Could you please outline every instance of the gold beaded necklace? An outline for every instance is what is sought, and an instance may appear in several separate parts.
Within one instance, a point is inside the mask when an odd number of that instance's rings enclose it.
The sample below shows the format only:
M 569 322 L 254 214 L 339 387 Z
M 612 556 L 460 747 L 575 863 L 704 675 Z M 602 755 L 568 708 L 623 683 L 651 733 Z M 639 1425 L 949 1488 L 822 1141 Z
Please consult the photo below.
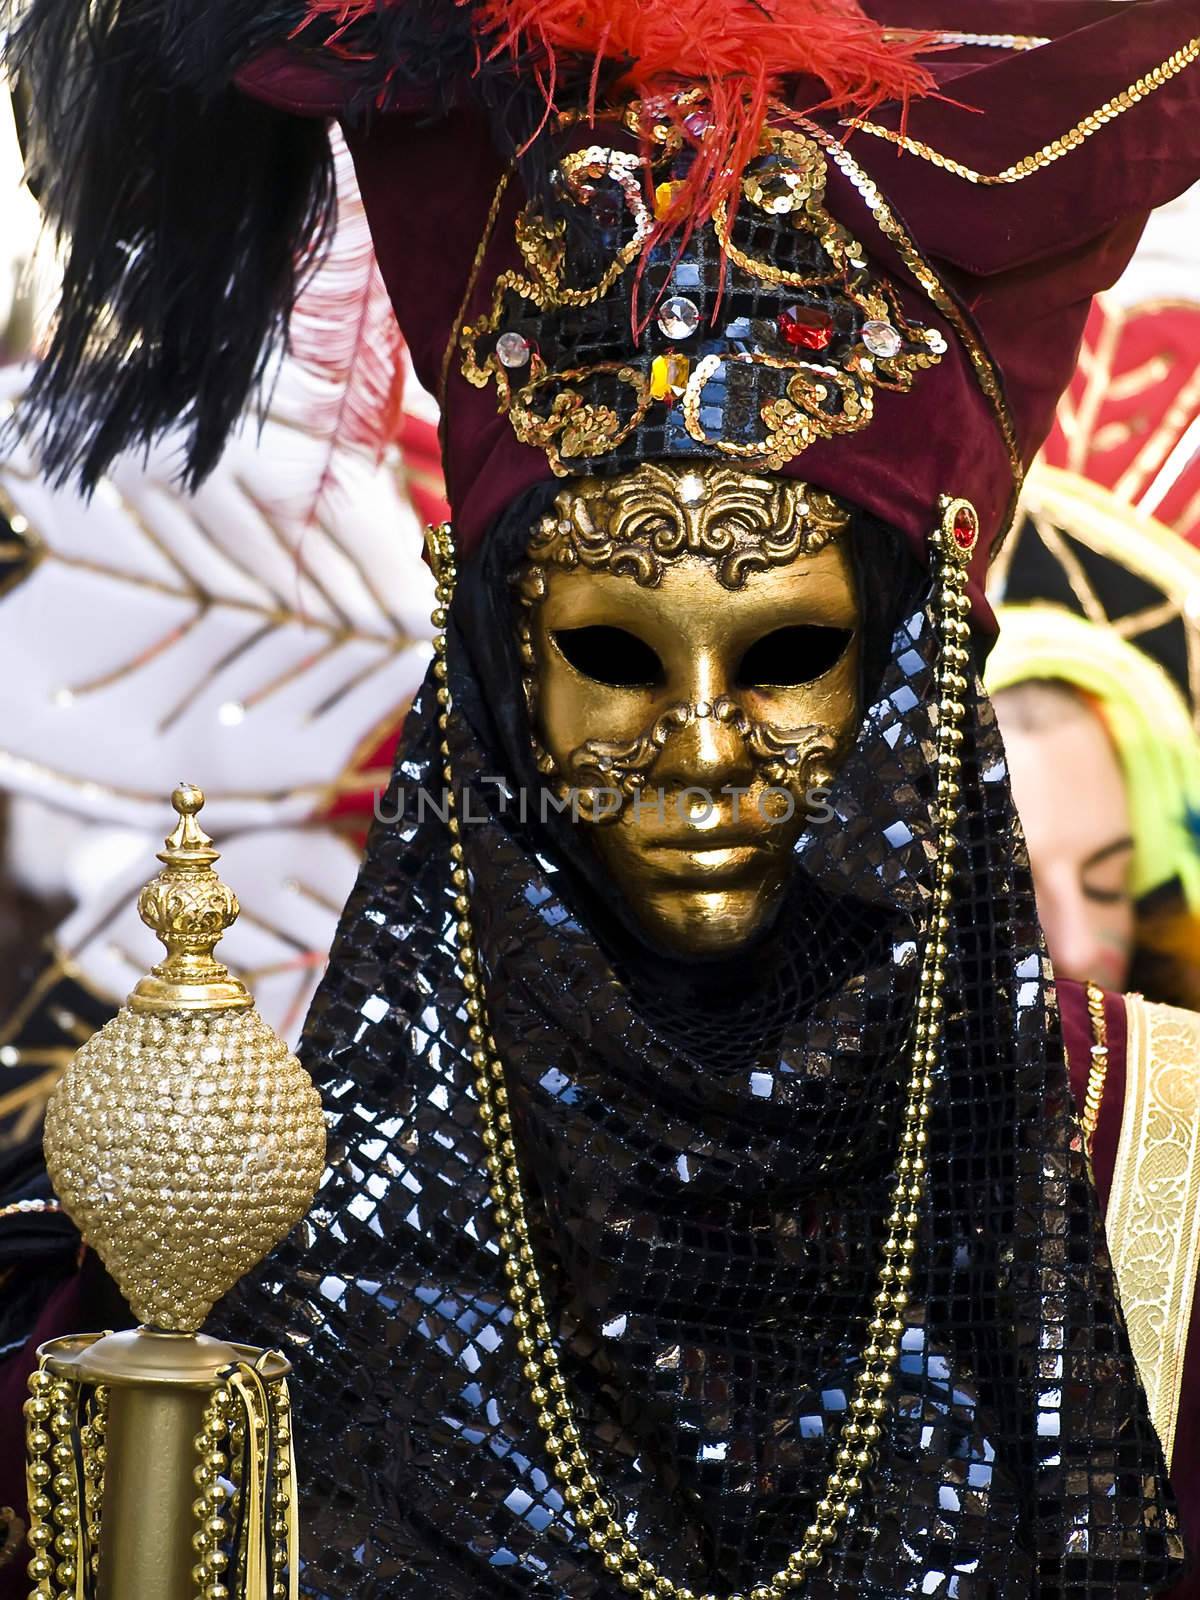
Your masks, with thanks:
M 936 858 L 932 915 L 919 978 L 901 1141 L 871 1317 L 846 1421 L 839 1432 L 833 1468 L 802 1541 L 781 1569 L 730 1600 L 786 1600 L 820 1567 L 861 1491 L 864 1473 L 873 1463 L 887 1413 L 919 1232 L 919 1204 L 926 1191 L 930 1096 L 940 1051 L 962 732 L 968 651 L 966 574 L 978 533 L 977 515 L 967 500 L 941 498 L 941 526 L 929 539 L 937 561 L 940 643 L 937 671 Z M 436 581 L 434 667 L 440 756 L 447 799 L 458 962 L 464 988 L 482 1141 L 522 1372 L 545 1448 L 576 1526 L 623 1589 L 646 1600 L 719 1600 L 677 1583 L 646 1559 L 621 1525 L 617 1508 L 596 1477 L 568 1394 L 530 1237 L 503 1067 L 489 1026 L 485 988 L 476 942 L 448 738 L 452 702 L 447 680 L 445 628 L 457 576 L 450 525 L 430 526 L 426 538 Z

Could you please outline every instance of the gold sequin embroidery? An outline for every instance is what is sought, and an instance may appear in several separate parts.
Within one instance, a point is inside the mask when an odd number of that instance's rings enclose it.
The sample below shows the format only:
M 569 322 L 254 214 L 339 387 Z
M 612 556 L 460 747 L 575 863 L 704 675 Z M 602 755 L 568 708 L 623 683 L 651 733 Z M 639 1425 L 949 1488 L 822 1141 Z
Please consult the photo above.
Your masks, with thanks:
M 709 224 L 728 260 L 758 282 L 800 290 L 831 289 L 860 325 L 885 324 L 895 335 L 895 349 L 880 355 L 859 339 L 835 361 L 811 359 L 807 351 L 748 350 L 737 344 L 694 361 L 676 352 L 679 383 L 668 383 L 643 354 L 561 368 L 522 334 L 526 358 L 516 370 L 505 365 L 500 337 L 515 308 L 528 315 L 588 309 L 616 292 L 656 224 L 646 196 L 654 192 L 657 164 L 670 155 L 666 133 L 663 152 L 651 158 L 594 144 L 566 155 L 556 169 L 561 190 L 572 203 L 590 207 L 604 183 L 614 185 L 629 233 L 590 285 L 570 282 L 566 224 L 526 209 L 514 228 L 522 265 L 499 274 L 484 315 L 463 325 L 458 339 L 463 375 L 475 387 L 494 385 L 499 411 L 508 416 L 518 440 L 544 450 L 556 475 L 567 476 L 582 459 L 602 457 L 619 448 L 645 421 L 653 407 L 678 403 L 684 428 L 693 441 L 719 455 L 776 471 L 817 439 L 858 431 L 872 421 L 875 388 L 906 392 L 919 371 L 939 363 L 947 345 L 941 333 L 906 319 L 890 286 L 873 276 L 858 241 L 823 208 L 827 160 L 817 141 L 791 128 L 764 129 L 760 167 L 752 163 L 742 185 L 746 203 L 816 240 L 829 265 L 811 273 L 789 270 L 730 241 L 726 212 L 720 208 Z M 787 375 L 760 404 L 761 431 L 756 438 L 728 439 L 704 424 L 705 392 L 722 371 L 740 367 L 769 368 Z M 600 401 L 588 385 L 606 375 L 615 381 Z
M 1103 991 L 1090 981 L 1086 987 L 1086 994 L 1092 1038 L 1089 1072 L 1081 1121 L 1086 1152 L 1091 1159 L 1095 1135 L 1098 1127 L 1109 1066 L 1109 1053 Z
M 1159 65 L 1037 151 L 1023 157 L 997 173 L 982 173 L 916 139 L 867 121 L 847 119 L 843 125 L 885 140 L 972 184 L 990 186 L 1017 183 L 1044 169 L 1081 146 L 1087 138 L 1155 92 L 1200 58 L 1200 36 L 1188 42 Z

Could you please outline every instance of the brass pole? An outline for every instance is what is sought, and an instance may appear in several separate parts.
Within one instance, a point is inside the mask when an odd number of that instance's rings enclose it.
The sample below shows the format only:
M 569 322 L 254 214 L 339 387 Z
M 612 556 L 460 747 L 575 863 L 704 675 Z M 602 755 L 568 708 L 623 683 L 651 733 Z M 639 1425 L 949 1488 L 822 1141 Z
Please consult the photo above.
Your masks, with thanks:
M 199 1462 L 195 1446 L 209 1398 L 222 1372 L 239 1363 L 253 1363 L 267 1385 L 281 1381 L 291 1368 L 284 1356 L 198 1334 L 176 1333 L 144 1327 L 118 1334 L 69 1336 L 42 1347 L 48 1371 L 73 1382 L 107 1387 L 106 1465 L 103 1483 L 97 1600 L 194 1600 L 198 1590 L 191 1574 L 199 1558 L 192 1540 L 200 1525 L 193 1507 L 199 1494 L 194 1475 Z
M 150 1385 L 111 1388 L 107 1432 L 108 1453 L 104 1485 L 97 1600 L 193 1600 L 195 1589 L 190 1573 L 197 1557 L 192 1545 L 195 1455 L 194 1438 L 201 1426 L 207 1395 L 205 1391 Z

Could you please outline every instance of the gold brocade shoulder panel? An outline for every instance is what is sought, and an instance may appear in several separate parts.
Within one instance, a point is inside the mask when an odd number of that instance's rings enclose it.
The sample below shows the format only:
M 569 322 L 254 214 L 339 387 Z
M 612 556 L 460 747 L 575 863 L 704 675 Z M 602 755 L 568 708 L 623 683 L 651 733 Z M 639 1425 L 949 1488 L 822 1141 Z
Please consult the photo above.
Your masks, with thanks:
M 1126 1088 L 1122 1124 L 1107 1215 L 1107 1232 L 1130 1339 L 1168 1466 L 1173 1452 L 1187 1338 L 1200 1260 L 1200 1015 L 1128 995 Z

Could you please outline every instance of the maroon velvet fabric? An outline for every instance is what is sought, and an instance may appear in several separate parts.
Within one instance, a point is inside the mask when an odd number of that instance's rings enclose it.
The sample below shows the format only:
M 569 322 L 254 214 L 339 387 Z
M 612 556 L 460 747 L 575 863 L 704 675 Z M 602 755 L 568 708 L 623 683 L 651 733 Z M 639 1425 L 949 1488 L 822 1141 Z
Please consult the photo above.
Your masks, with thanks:
M 1186 1542 L 1194 1564 L 1187 1577 L 1169 1593 L 1169 1600 L 1200 1600 L 1200 1334 L 1200 1318 L 1193 1314 L 1189 1328 L 1171 1474 Z M 1124 996 L 1105 994 L 1105 1011 L 1109 1048 L 1109 1070 L 1093 1147 L 1093 1161 L 1097 1190 L 1103 1206 L 1107 1207 L 1114 1171 L 1124 1109 L 1126 1082 L 1126 1025 Z M 1091 1058 L 1092 1035 L 1084 985 L 1060 979 L 1057 988 L 1071 1084 L 1080 1113 L 1084 1105 Z
M 1147 213 L 1200 178 L 1200 65 L 1194 64 L 1057 161 L 1016 185 L 975 186 L 859 130 L 850 137 L 851 152 L 881 188 L 974 324 L 1002 377 L 1023 460 L 1029 463 L 1050 429 L 1057 399 L 1071 377 L 1091 297 L 1121 273 Z M 932 58 L 947 95 L 912 105 L 908 132 L 981 171 L 994 173 L 1052 141 L 1190 42 L 1200 28 L 1195 0 L 868 0 L 868 8 L 884 21 L 992 34 L 1012 32 L 1052 37 L 1050 45 L 1019 53 L 973 47 Z M 983 531 L 972 593 L 985 618 L 982 584 L 989 547 L 1003 531 L 1014 479 L 996 419 L 957 334 L 931 307 L 849 181 L 831 169 L 827 194 L 830 210 L 862 240 L 874 262 L 900 286 L 905 312 L 942 330 L 951 348 L 938 367 L 920 375 L 909 395 L 879 394 L 874 420 L 859 433 L 811 444 L 786 470 L 867 508 L 904 532 L 922 554 L 941 493 L 966 496 L 979 510 Z M 481 116 L 469 110 L 469 84 L 462 111 L 434 120 L 395 110 L 347 130 L 382 270 L 421 382 L 441 397 L 443 361 L 501 169 Z M 517 442 L 490 389 L 475 390 L 461 377 L 456 358 L 448 364 L 443 445 L 456 537 L 469 550 L 517 494 L 552 475 L 542 452 Z M 279 50 L 241 70 L 243 89 L 297 113 L 333 115 L 338 94 L 320 72 Z M 515 259 L 511 222 L 524 197 L 513 183 L 466 312 L 478 316 L 500 271 Z M 819 84 L 795 83 L 789 100 L 800 109 L 821 100 Z M 875 120 L 896 125 L 901 110 L 889 106 Z M 823 114 L 824 125 L 845 136 L 835 116 Z M 608 124 L 600 133 L 613 144 L 624 142 Z M 583 127 L 575 141 L 591 143 L 598 133 Z
M 24 1429 L 22 1410 L 27 1394 L 27 1380 L 37 1365 L 37 1350 L 42 1343 L 88 1326 L 83 1314 L 82 1278 L 77 1273 L 60 1284 L 47 1299 L 28 1344 L 0 1364 L 0 1505 L 12 1507 L 23 1521 L 27 1521 L 27 1493 L 25 1475 Z M 0 1600 L 27 1600 L 32 1586 L 25 1570 L 32 1554 L 23 1542 L 13 1558 L 0 1571 Z
M 1193 1307 L 1186 1347 L 1172 1467 L 1172 1482 L 1178 1499 L 1184 1531 L 1194 1564 L 1188 1576 L 1170 1592 L 1170 1600 L 1200 1600 L 1200 1320 Z

